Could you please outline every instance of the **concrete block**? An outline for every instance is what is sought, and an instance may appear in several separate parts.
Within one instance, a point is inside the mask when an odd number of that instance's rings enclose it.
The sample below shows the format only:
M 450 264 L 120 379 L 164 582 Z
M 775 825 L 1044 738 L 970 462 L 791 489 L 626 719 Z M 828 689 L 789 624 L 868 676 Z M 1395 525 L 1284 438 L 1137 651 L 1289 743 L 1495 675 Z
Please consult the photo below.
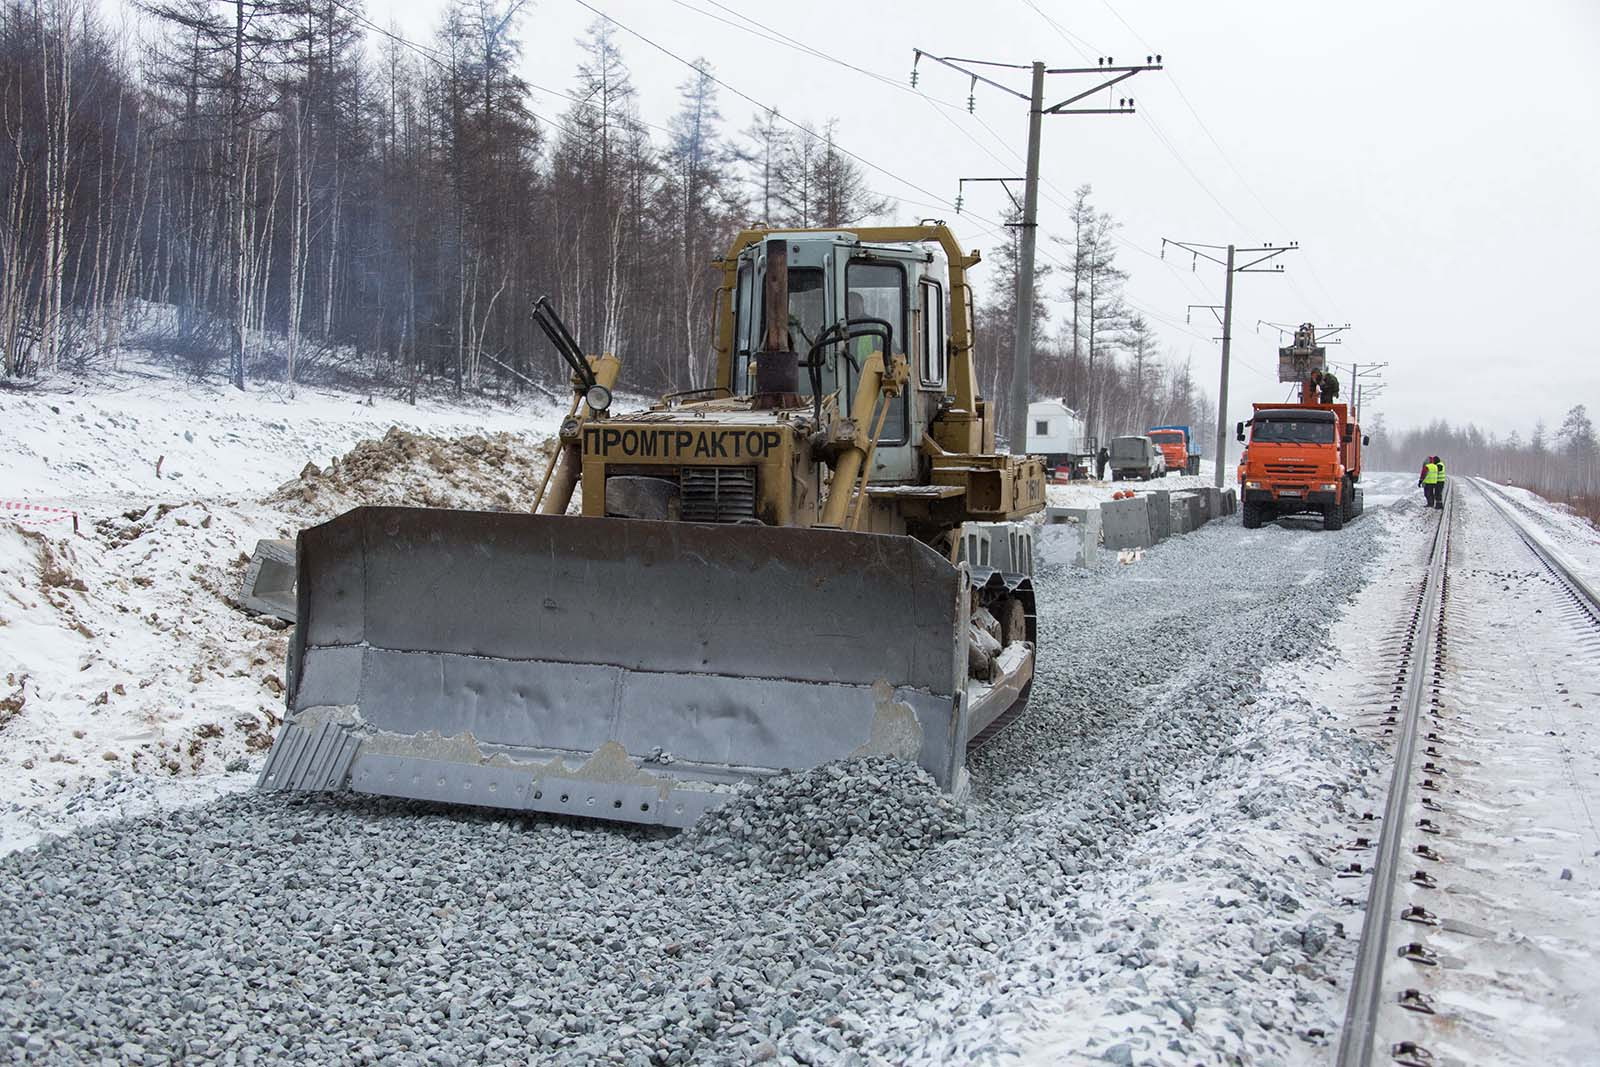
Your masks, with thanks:
M 1092 566 L 1096 563 L 1101 535 L 1101 514 L 1098 508 L 1077 509 L 1084 513 L 1081 518 L 1041 525 L 1037 532 L 1037 547 L 1042 556 L 1060 563 L 1079 567 Z
M 1189 533 L 1199 528 L 1204 522 L 1202 511 L 1202 503 L 1199 495 L 1192 492 L 1179 492 L 1172 495 L 1170 509 L 1172 531 L 1174 535 Z
M 1102 529 L 1100 508 L 1075 509 L 1084 512 L 1083 516 L 1076 524 L 1081 535 L 1078 540 L 1072 565 L 1083 567 L 1092 566 L 1097 562 L 1099 543 L 1101 539 Z
M 288 622 L 295 622 L 297 606 L 295 586 L 295 540 L 263 539 L 258 541 L 244 576 L 239 599 L 244 608 L 259 614 L 274 616 Z
M 1006 573 L 1033 574 L 1033 527 L 1020 523 L 967 523 L 964 528 L 964 548 L 968 539 L 978 534 L 965 557 L 971 563 L 988 566 Z
M 1201 500 L 1203 520 L 1207 522 L 1221 517 L 1223 513 L 1222 495 L 1220 488 L 1207 486 L 1201 488 L 1198 492 L 1199 499 Z
M 1192 528 L 1189 510 L 1184 498 L 1179 497 L 1172 500 L 1169 507 L 1169 523 L 1172 535 L 1177 536 L 1191 532 Z
M 1146 494 L 1150 500 L 1151 534 L 1156 543 L 1171 536 L 1170 500 L 1171 490 L 1151 490 Z
M 1100 509 L 1104 544 L 1107 549 L 1142 548 L 1157 543 L 1152 530 L 1150 500 L 1148 494 L 1131 498 L 1103 502 Z
M 971 544 L 971 554 L 962 553 L 969 561 L 1005 572 L 1027 574 L 1033 574 L 1033 527 L 1020 523 L 967 523 L 964 528 L 964 547 Z
M 1222 491 L 1224 514 L 1232 516 L 1237 513 L 1238 507 L 1238 494 L 1236 489 L 1229 488 Z

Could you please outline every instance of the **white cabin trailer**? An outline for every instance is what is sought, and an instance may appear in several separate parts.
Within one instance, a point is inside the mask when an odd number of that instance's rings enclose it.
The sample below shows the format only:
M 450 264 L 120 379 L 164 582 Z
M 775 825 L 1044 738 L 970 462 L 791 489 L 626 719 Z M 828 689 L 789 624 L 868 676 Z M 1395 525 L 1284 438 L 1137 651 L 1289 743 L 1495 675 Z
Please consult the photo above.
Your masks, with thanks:
M 1085 477 L 1095 451 L 1094 443 L 1088 436 L 1083 418 L 1063 400 L 1047 400 L 1031 403 L 1028 408 L 1027 454 L 1042 456 L 1048 468 L 1078 477 Z

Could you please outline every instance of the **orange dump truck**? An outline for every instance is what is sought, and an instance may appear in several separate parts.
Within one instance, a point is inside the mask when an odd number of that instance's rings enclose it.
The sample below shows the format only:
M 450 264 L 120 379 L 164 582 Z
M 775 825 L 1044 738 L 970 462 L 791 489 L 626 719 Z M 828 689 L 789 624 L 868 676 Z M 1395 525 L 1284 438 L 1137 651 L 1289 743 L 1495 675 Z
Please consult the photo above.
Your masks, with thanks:
M 1182 474 L 1195 475 L 1199 473 L 1200 454 L 1198 445 L 1192 438 L 1189 427 L 1185 425 L 1164 425 L 1148 428 L 1146 434 L 1161 450 L 1165 457 L 1167 471 Z
M 1237 425 L 1238 440 L 1248 443 L 1239 466 L 1242 525 L 1251 530 L 1282 515 L 1310 512 L 1322 514 L 1324 529 L 1336 530 L 1362 510 L 1360 483 L 1364 438 L 1345 404 L 1257 404 L 1253 405 L 1253 418 Z

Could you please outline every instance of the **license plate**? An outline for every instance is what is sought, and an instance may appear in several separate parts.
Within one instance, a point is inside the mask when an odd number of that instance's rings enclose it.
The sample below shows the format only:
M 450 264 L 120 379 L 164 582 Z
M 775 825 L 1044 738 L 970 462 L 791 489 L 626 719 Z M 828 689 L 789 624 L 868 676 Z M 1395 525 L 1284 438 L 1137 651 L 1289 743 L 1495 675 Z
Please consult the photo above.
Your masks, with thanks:
M 1303 494 L 1298 490 L 1279 490 L 1278 496 L 1283 497 L 1299 497 Z

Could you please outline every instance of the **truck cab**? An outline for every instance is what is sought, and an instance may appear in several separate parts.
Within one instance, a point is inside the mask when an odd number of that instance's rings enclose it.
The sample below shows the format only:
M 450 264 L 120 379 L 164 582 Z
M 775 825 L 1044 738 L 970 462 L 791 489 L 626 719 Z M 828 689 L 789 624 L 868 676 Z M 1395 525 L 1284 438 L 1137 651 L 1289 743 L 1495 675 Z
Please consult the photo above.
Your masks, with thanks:
M 1236 426 L 1237 439 L 1247 443 L 1239 467 L 1242 525 L 1251 530 L 1280 516 L 1301 513 L 1321 513 L 1325 530 L 1336 530 L 1362 510 L 1360 483 L 1364 438 L 1345 404 L 1253 404 L 1253 418 Z
M 1200 453 L 1187 425 L 1163 425 L 1149 428 L 1145 433 L 1163 453 L 1167 471 L 1191 475 L 1199 474 Z

